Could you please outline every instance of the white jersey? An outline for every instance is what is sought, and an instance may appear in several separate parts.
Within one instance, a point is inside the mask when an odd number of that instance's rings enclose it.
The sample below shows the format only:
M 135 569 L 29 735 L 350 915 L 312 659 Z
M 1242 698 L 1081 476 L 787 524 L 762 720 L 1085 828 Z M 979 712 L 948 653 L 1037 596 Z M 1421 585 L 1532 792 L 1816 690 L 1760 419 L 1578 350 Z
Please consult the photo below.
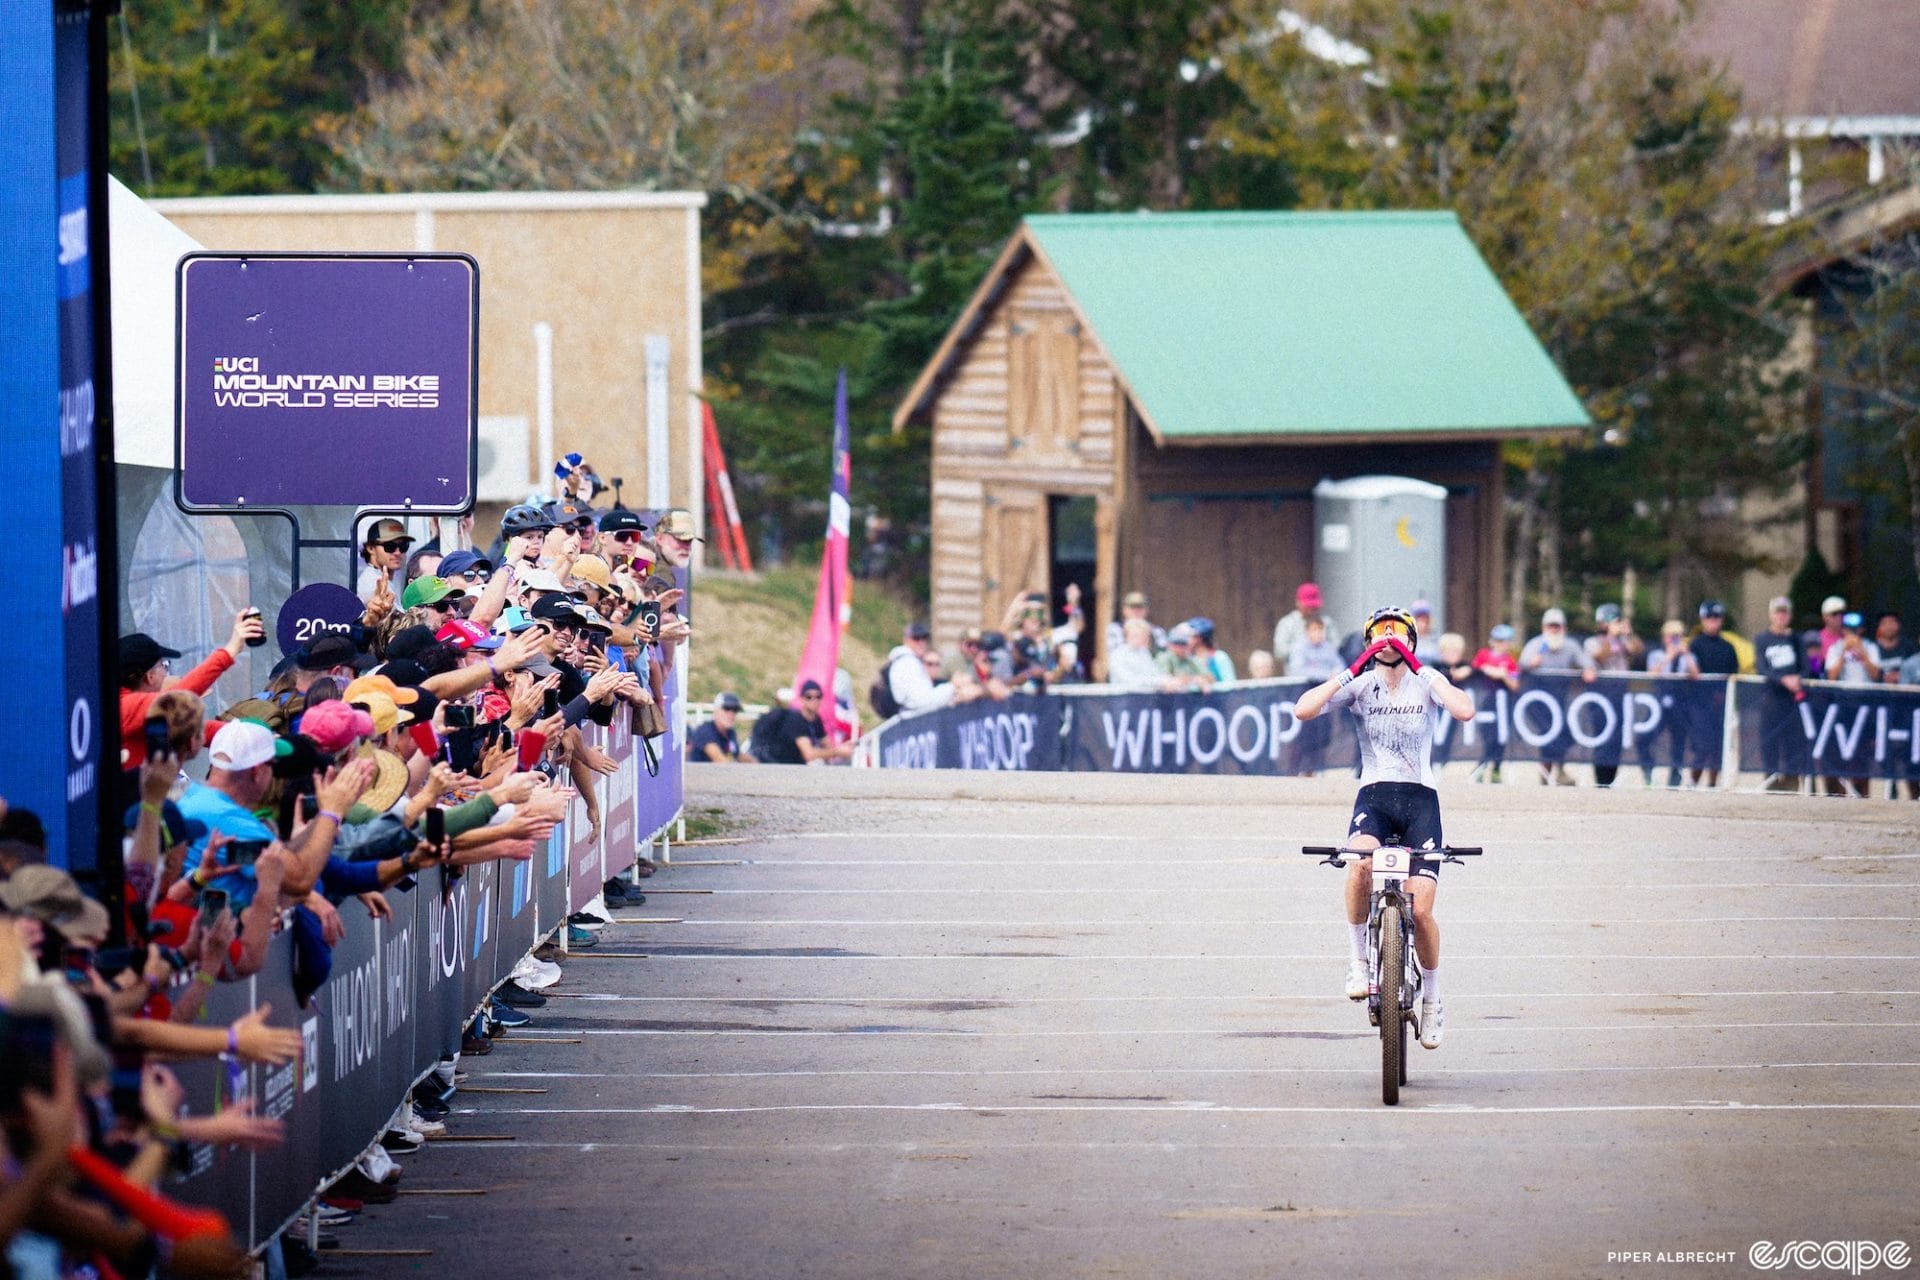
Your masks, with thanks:
M 1329 708 L 1347 706 L 1359 720 L 1358 733 L 1362 764 L 1361 786 L 1382 782 L 1414 783 L 1432 788 L 1435 784 L 1430 758 L 1434 724 L 1433 709 L 1440 705 L 1426 680 L 1410 673 L 1404 674 L 1395 689 L 1390 689 L 1377 665 L 1338 689 L 1329 701 Z

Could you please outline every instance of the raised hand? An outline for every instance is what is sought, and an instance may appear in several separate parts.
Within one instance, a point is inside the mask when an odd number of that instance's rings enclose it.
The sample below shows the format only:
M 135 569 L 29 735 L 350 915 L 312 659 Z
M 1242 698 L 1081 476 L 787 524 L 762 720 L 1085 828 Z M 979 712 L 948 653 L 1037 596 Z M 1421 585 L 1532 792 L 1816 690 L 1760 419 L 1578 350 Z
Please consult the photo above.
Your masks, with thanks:
M 240 1057 L 253 1062 L 281 1065 L 289 1061 L 299 1052 L 302 1042 L 300 1031 L 289 1028 L 276 1028 L 265 1025 L 272 1006 L 266 1003 L 235 1021 L 231 1027 Z
M 1349 679 L 1359 676 L 1370 662 L 1388 647 L 1389 639 L 1381 639 L 1374 642 L 1365 649 L 1347 669 Z
M 1390 634 L 1385 638 L 1385 643 L 1401 656 L 1410 672 L 1418 675 L 1422 669 L 1422 665 L 1416 657 L 1412 648 L 1398 634 Z

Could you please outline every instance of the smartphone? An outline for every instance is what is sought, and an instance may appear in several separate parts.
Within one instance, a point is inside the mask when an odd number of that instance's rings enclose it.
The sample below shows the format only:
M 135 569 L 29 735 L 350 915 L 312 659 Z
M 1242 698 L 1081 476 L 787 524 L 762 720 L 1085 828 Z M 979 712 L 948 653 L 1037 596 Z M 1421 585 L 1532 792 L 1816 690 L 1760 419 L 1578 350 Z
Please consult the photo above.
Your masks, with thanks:
M 225 890 L 206 888 L 198 892 L 198 908 L 204 927 L 210 928 L 228 908 L 228 895 Z
M 470 774 L 479 761 L 479 736 L 471 727 L 449 731 L 443 742 L 446 762 L 457 771 Z
M 528 771 L 539 761 L 544 752 L 547 740 L 545 734 L 537 730 L 525 729 L 519 734 L 517 740 L 517 763 L 520 771 Z
M 658 601 L 644 601 L 640 607 L 640 614 L 641 620 L 651 636 L 657 640 L 660 623 L 661 611 Z
M 560 712 L 560 703 L 558 691 L 550 688 L 544 694 L 540 718 L 543 720 L 548 719 Z
M 265 645 L 266 637 L 264 632 L 258 637 L 251 637 L 246 641 L 247 647 L 260 647 Z M 260 619 L 263 615 L 258 607 L 250 607 L 244 611 L 243 616 L 249 619 Z
M 222 848 L 223 860 L 235 868 L 252 867 L 270 842 L 269 840 L 232 840 Z
M 168 758 L 173 755 L 167 723 L 164 718 L 156 717 L 148 719 L 144 722 L 144 746 L 145 754 L 148 759 Z
M 444 855 L 446 838 L 444 810 L 436 806 L 428 809 L 425 815 L 425 841 Z
M 431 758 L 437 756 L 440 750 L 439 741 L 431 723 L 427 722 L 415 722 L 408 726 L 409 734 L 420 751 Z
M 445 723 L 450 733 L 455 730 L 472 728 L 475 722 L 475 710 L 471 705 L 450 703 L 445 706 Z
M 93 948 L 83 946 L 67 945 L 64 951 L 62 967 L 70 980 L 77 982 L 85 982 L 88 971 L 94 967 L 95 959 L 95 952 Z

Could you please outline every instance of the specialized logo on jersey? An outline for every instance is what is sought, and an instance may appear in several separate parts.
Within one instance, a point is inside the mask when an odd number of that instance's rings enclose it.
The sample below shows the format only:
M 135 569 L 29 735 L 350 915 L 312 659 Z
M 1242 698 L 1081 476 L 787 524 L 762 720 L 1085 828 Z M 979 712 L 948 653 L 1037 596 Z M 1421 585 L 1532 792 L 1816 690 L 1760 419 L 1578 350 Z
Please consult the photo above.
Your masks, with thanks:
M 1352 825 L 1355 829 L 1359 829 L 1367 819 L 1367 815 L 1363 812 L 1357 812 L 1354 816 Z

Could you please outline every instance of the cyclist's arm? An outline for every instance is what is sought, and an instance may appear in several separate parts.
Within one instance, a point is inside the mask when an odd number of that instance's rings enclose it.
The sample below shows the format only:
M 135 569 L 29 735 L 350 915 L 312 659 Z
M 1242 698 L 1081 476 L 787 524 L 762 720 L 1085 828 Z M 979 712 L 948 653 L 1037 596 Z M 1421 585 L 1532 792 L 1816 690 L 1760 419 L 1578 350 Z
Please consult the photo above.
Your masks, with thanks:
M 1322 683 L 1309 689 L 1294 703 L 1293 716 L 1300 721 L 1309 721 L 1316 718 L 1329 708 L 1332 701 L 1346 683 L 1341 677 L 1348 675 L 1347 671 L 1340 671 Z
M 1467 691 L 1455 685 L 1439 670 L 1432 666 L 1422 667 L 1419 677 L 1426 680 L 1433 697 L 1454 719 L 1463 723 L 1473 720 L 1475 713 L 1474 701 Z

